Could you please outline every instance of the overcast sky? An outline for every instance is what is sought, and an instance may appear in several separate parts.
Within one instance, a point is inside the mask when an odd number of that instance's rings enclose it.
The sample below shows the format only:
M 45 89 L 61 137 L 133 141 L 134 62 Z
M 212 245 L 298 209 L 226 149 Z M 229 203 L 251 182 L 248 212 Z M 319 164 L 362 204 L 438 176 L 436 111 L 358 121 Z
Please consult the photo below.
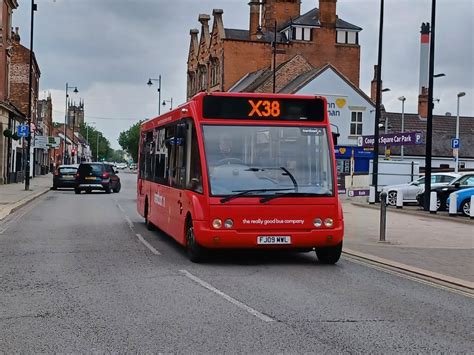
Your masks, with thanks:
M 174 106 L 186 99 L 186 64 L 189 45 L 189 29 L 201 27 L 197 19 L 200 13 L 212 13 L 213 8 L 222 8 L 225 28 L 248 29 L 249 9 L 247 0 L 37 0 L 38 10 L 35 14 L 34 49 L 41 70 L 40 97 L 49 91 L 53 96 L 54 121 L 64 121 L 65 85 L 77 86 L 80 92 L 70 98 L 85 100 L 86 122 L 93 122 L 108 138 L 114 148 L 119 148 L 117 140 L 119 133 L 140 119 L 148 118 L 157 114 L 158 96 L 155 86 L 151 88 L 146 85 L 149 77 L 156 78 L 162 74 L 162 99 L 173 99 Z M 435 73 L 446 73 L 445 77 L 435 79 L 434 96 L 441 101 L 435 104 L 435 114 L 456 113 L 457 92 L 465 91 L 467 95 L 461 99 L 461 115 L 474 116 L 474 41 L 473 34 L 474 0 L 437 0 Z M 382 79 L 391 92 L 384 93 L 383 102 L 389 111 L 401 111 L 401 103 L 396 99 L 402 95 L 406 96 L 405 112 L 416 112 L 419 78 L 420 27 L 422 22 L 431 22 L 431 0 L 385 0 L 385 11 Z M 340 18 L 363 28 L 360 35 L 361 55 L 361 89 L 370 95 L 370 82 L 373 77 L 373 66 L 377 61 L 380 0 L 337 0 L 337 12 Z M 13 14 L 13 26 L 20 27 L 21 43 L 29 48 L 30 14 L 30 0 L 19 0 L 19 7 Z M 302 0 L 302 13 L 319 6 L 318 0 Z

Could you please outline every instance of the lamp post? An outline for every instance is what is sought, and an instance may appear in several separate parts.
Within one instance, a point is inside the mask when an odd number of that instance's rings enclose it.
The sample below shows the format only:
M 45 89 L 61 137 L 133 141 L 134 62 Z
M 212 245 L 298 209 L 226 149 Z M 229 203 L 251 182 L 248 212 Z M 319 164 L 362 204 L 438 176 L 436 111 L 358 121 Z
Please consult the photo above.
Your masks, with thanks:
M 174 109 L 173 108 L 173 98 L 169 99 L 171 100 L 163 100 L 162 105 L 165 106 L 166 106 L 167 103 L 170 103 L 170 110 Z
M 68 93 L 69 89 L 74 89 L 73 93 L 77 93 L 79 92 L 77 88 L 77 86 L 71 86 L 70 87 L 68 83 L 66 83 L 66 93 L 65 112 L 64 131 L 64 145 L 63 160 L 63 164 L 66 164 L 67 143 L 67 132 L 68 104 L 68 97 L 69 97 Z
M 380 114 L 381 98 L 381 85 L 382 87 L 381 78 L 382 56 L 383 32 L 384 2 L 384 0 L 381 0 L 380 15 L 379 33 L 378 52 L 378 60 L 376 78 L 376 100 L 374 130 L 374 156 L 372 174 L 372 185 L 375 190 L 375 201 L 378 202 L 379 201 L 378 190 L 378 169 L 379 129 Z
M 30 163 L 31 155 L 31 129 L 32 107 L 32 86 L 33 62 L 33 52 L 34 18 L 34 13 L 37 9 L 37 4 L 34 3 L 34 0 L 31 0 L 31 16 L 30 39 L 30 45 L 29 68 L 29 89 L 28 112 L 28 124 L 29 132 L 27 138 L 27 157 L 25 167 L 25 190 L 29 190 L 30 184 L 30 169 L 31 161 Z
M 435 32 L 436 10 L 436 0 L 432 0 L 431 23 L 431 29 L 429 59 L 429 73 L 428 96 L 427 129 L 425 151 L 425 181 L 424 204 L 424 210 L 429 212 L 430 206 L 431 182 L 432 160 L 432 147 L 433 117 L 433 88 L 435 44 Z
M 147 83 L 147 85 L 151 87 L 153 85 L 153 81 L 157 81 L 158 83 L 158 89 L 157 89 L 159 97 L 158 104 L 158 115 L 162 114 L 161 113 L 161 109 L 160 105 L 161 101 L 161 75 L 159 75 L 158 79 L 149 78 L 149 80 Z
M 273 87 L 273 93 L 277 92 L 276 91 L 276 53 L 277 33 L 277 22 L 275 19 L 274 26 L 274 39 L 272 43 L 273 65 L 273 84 L 272 89 Z
M 402 103 L 402 108 L 401 125 L 401 132 L 403 135 L 404 131 L 404 104 L 406 100 L 407 99 L 403 96 L 402 96 L 398 98 Z M 405 159 L 404 158 L 404 146 L 402 143 L 401 148 L 401 160 Z
M 96 142 L 96 162 L 99 162 L 99 133 L 96 129 L 97 144 Z
M 457 95 L 457 107 L 456 126 L 456 134 L 455 138 L 458 139 L 459 139 L 459 126 L 460 106 L 460 98 L 466 95 L 466 93 L 464 92 L 459 92 Z M 458 173 L 459 169 L 459 149 L 458 147 L 458 151 L 455 157 L 455 173 Z

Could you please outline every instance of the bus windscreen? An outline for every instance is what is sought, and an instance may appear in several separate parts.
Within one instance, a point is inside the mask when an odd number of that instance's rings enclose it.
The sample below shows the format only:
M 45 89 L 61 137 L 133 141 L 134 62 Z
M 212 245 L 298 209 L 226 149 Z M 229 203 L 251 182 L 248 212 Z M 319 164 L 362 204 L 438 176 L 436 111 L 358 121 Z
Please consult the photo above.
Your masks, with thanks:
M 300 121 L 313 121 L 320 122 L 324 121 L 324 100 L 320 99 L 293 99 L 250 97 L 204 96 L 203 101 L 203 117 L 210 119 L 240 119 L 263 120 Z

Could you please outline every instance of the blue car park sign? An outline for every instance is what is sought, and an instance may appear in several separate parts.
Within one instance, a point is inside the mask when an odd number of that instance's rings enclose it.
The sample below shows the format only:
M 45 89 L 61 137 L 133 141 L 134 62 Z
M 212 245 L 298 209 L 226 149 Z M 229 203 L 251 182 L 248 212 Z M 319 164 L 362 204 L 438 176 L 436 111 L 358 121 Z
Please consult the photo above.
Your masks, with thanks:
M 460 147 L 460 139 L 458 138 L 453 138 L 451 141 L 452 149 L 459 149 Z
M 27 137 L 29 134 L 29 126 L 27 125 L 21 125 L 17 126 L 17 133 L 19 137 Z

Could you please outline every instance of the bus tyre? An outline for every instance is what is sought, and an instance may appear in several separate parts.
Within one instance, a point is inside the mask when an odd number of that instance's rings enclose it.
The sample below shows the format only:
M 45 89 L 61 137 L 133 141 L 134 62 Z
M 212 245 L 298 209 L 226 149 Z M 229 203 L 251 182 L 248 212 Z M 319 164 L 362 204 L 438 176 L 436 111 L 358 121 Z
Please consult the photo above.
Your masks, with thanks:
M 191 223 L 189 223 L 186 230 L 186 250 L 189 258 L 192 262 L 197 263 L 204 261 L 205 257 L 206 251 L 203 247 L 198 244 L 195 238 L 194 231 L 194 230 Z
M 320 263 L 325 264 L 335 264 L 340 258 L 342 251 L 342 241 L 341 243 L 335 246 L 330 247 L 326 247 L 316 248 L 316 254 Z
M 154 230 L 154 226 L 150 220 L 149 219 L 149 214 L 148 201 L 146 201 L 145 205 L 145 209 L 144 213 L 145 217 L 145 223 L 147 230 L 152 231 Z

